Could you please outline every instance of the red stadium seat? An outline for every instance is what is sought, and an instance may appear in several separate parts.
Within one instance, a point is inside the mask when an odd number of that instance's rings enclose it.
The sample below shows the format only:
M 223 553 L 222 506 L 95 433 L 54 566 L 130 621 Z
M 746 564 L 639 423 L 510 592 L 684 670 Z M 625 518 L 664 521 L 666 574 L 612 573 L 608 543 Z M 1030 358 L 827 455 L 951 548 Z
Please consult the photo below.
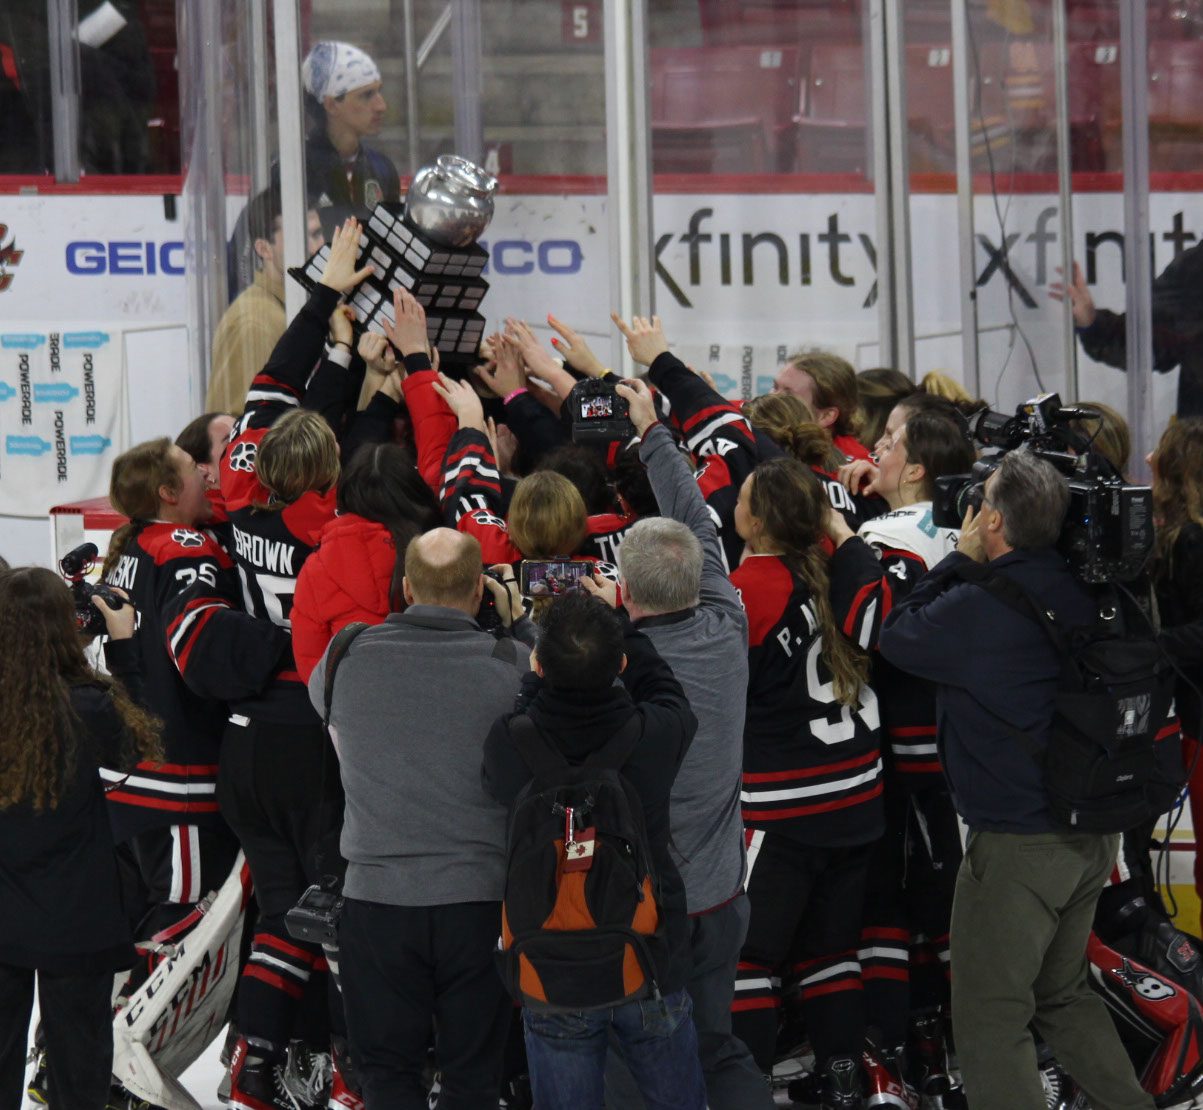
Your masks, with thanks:
M 653 165 L 656 172 L 773 172 L 791 169 L 794 159 L 794 135 L 802 91 L 801 52 L 798 47 L 721 46 L 713 47 L 653 49 L 650 108 L 653 133 Z
M 865 49 L 858 43 L 818 43 L 811 52 L 803 115 L 799 121 L 797 169 L 801 172 L 839 172 L 868 173 L 870 157 L 867 142 L 868 85 Z
M 1148 107 L 1151 169 L 1163 171 L 1197 171 L 1203 161 L 1203 41 L 1179 40 L 1150 43 Z
M 862 27 L 861 0 L 699 0 L 704 41 L 709 45 L 774 44 L 810 44 L 818 41 L 859 39 Z

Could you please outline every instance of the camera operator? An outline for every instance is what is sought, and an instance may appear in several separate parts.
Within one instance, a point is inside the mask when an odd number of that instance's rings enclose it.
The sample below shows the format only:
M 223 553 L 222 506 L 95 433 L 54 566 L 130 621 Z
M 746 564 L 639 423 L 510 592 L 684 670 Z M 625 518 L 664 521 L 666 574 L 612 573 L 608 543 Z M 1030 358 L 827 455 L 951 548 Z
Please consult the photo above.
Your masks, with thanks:
M 358 634 L 337 670 L 330 717 L 346 799 L 341 848 L 347 867 L 339 932 L 341 981 L 351 1046 L 367 1106 L 425 1109 L 428 1095 L 422 1081 L 432 1021 L 437 1018 L 436 1055 L 441 1074 L 439 1105 L 454 1108 L 496 1106 L 500 1086 L 502 1051 L 512 1009 L 494 965 L 504 879 L 505 811 L 483 792 L 479 772 L 485 737 L 497 716 L 511 708 L 528 665 L 528 650 L 511 639 L 496 640 L 474 621 L 485 589 L 493 589 L 499 609 L 521 605 L 515 591 L 481 575 L 481 548 L 474 538 L 440 527 L 411 540 L 404 554 L 403 596 L 409 608 Z M 320 713 L 324 709 L 326 657 L 309 678 L 309 696 Z
M 87 664 L 70 591 L 56 575 L 42 568 L 16 568 L 0 575 L 0 905 L 0 1106 L 21 1107 L 26 1044 L 36 981 L 46 1045 L 50 1102 L 83 1110 L 102 1110 L 109 1100 L 113 1053 L 111 993 L 114 973 L 134 964 L 131 933 L 122 908 L 112 835 L 97 769 L 161 758 L 157 722 L 134 704 L 120 682 L 98 674 Z M 127 604 L 115 609 L 94 596 L 109 632 L 105 663 L 114 677 L 134 685 L 137 675 L 133 608 Z
M 951 929 L 952 1007 L 956 1044 L 967 1096 L 975 1110 L 1026 1110 L 1046 1106 L 1030 1023 L 1094 1104 L 1114 1110 L 1150 1110 L 1154 1099 L 1140 1088 L 1104 1004 L 1088 987 L 1085 950 L 1098 896 L 1116 858 L 1118 836 L 1069 831 L 1054 818 L 1037 759 L 1015 734 L 1023 732 L 1038 752 L 1048 743 L 1062 660 L 1041 626 L 971 582 L 948 583 L 960 562 L 989 563 L 991 571 L 1014 581 L 1067 628 L 1091 624 L 1095 603 L 1055 548 L 1070 500 L 1067 481 L 1051 464 L 1024 449 L 1008 452 L 985 484 L 979 513 L 967 512 L 957 547 L 888 616 L 880 637 L 881 654 L 900 668 L 936 683 L 941 760 L 969 835 L 956 886 Z
M 649 388 L 639 381 L 616 386 L 629 403 L 631 419 L 641 439 L 639 450 L 663 516 L 638 521 L 625 537 L 618 557 L 623 604 L 636 629 L 646 634 L 681 683 L 698 722 L 698 731 L 672 785 L 670 819 L 672 840 L 686 894 L 691 961 L 686 987 L 690 994 L 709 1106 L 715 1110 L 751 1110 L 772 1105 L 771 1095 L 747 1047 L 732 1034 L 731 1015 L 736 969 L 751 912 L 742 886 L 745 858 L 740 802 L 747 667 L 747 617 L 726 572 L 718 532 L 691 471 L 666 428 L 658 422 Z M 627 1073 L 612 1068 L 607 1082 L 610 1106 L 635 1107 L 641 1104 Z M 585 588 L 613 603 L 613 585 L 587 580 Z

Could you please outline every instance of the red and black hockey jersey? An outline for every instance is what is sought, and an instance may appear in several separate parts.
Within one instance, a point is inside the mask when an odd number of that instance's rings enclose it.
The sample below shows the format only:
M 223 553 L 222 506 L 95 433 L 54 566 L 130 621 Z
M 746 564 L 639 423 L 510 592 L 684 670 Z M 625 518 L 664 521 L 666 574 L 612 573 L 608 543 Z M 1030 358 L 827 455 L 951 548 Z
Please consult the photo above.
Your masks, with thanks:
M 890 767 L 903 789 L 947 788 L 937 754 L 936 698 L 933 684 L 902 671 L 876 652 L 880 628 L 896 601 L 905 598 L 928 570 L 956 548 L 958 530 L 936 527 L 932 522 L 931 502 L 922 502 L 892 511 L 863 524 L 859 538 L 847 540 L 831 561 L 831 598 L 837 621 L 847 630 L 858 629 L 863 645 L 873 651 L 873 684 L 878 696 Z M 866 582 L 863 572 L 864 559 L 855 549 L 867 544 L 880 561 L 878 581 Z
M 759 462 L 783 453 L 769 438 L 757 434 L 736 403 L 725 398 L 669 352 L 659 355 L 649 370 L 649 378 L 670 402 L 671 418 L 699 465 L 695 477 L 720 534 L 728 567 L 738 566 L 744 545 L 735 528 L 734 513 L 741 485 Z M 834 473 L 812 466 L 833 505 L 853 530 L 876 511 L 868 498 L 848 494 Z
M 166 522 L 153 522 L 131 537 L 105 581 L 128 592 L 139 614 L 135 638 L 142 663 L 143 697 L 149 710 L 163 720 L 164 763 L 139 763 L 130 775 L 102 769 L 116 838 L 121 840 L 152 827 L 175 824 L 220 824 L 215 791 L 219 746 L 227 713 L 223 703 L 198 696 L 185 684 L 171 658 L 166 641 L 172 603 L 194 583 L 216 587 L 221 580 L 230 581 L 233 563 L 212 538 L 188 527 Z
M 877 697 L 868 685 L 862 688 L 857 706 L 844 706 L 835 699 L 832 676 L 822 656 L 823 642 L 809 588 L 777 555 L 749 555 L 731 576 L 743 602 L 749 620 L 749 680 L 745 729 L 742 807 L 745 826 L 777 829 L 807 844 L 834 846 L 871 842 L 882 834 L 884 827 L 883 787 Z M 862 546 L 862 575 L 869 582 L 880 575 L 875 557 Z
M 698 464 L 696 479 L 719 533 L 728 567 L 737 567 L 743 546 L 734 526 L 734 514 L 741 484 L 761 459 L 756 437 L 747 419 L 735 404 L 723 397 L 675 356 L 666 351 L 655 359 L 649 369 L 649 380 L 667 399 L 671 408 L 671 420 Z
M 254 461 L 259 444 L 278 417 L 300 405 L 309 376 L 321 356 L 329 319 L 340 297 L 335 290 L 319 284 L 278 343 L 265 367 L 252 381 L 243 415 L 233 429 L 231 440 L 221 460 L 221 488 L 230 522 L 230 539 L 246 612 L 287 630 L 291 628 L 291 607 L 301 566 L 317 544 L 322 528 L 336 515 L 335 490 L 308 492 L 282 509 L 264 509 L 271 495 L 258 478 Z M 275 682 L 259 697 L 245 702 L 241 711 L 248 716 L 283 723 L 309 723 L 315 715 L 290 655 L 280 669 Z

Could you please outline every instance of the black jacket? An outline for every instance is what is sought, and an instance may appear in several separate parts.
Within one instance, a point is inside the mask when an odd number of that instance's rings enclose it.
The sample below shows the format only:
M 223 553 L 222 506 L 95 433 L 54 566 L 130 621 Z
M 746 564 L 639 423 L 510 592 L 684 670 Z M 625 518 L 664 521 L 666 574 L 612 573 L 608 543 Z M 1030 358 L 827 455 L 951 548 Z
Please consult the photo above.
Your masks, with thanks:
M 669 968 L 659 969 L 659 986 L 665 994 L 685 987 L 690 957 L 685 889 L 670 852 L 669 800 L 672 786 L 698 725 L 680 684 L 647 637 L 633 628 L 623 616 L 626 627 L 624 647 L 628 662 L 619 684 L 597 693 L 563 692 L 548 688 L 533 671 L 526 675 L 515 712 L 526 712 L 537 727 L 555 742 L 568 760 L 577 765 L 612 739 L 633 713 L 643 717 L 643 733 L 622 773 L 637 791 L 643 808 L 648 839 L 661 885 L 661 896 L 671 953 Z M 484 745 L 483 782 L 485 791 L 509 808 L 533 775 L 512 741 L 508 723 L 515 714 L 506 714 L 495 723 Z
M 1203 689 L 1203 528 L 1191 522 L 1182 528 L 1167 560 L 1158 570 L 1156 581 L 1158 602 L 1163 629 L 1159 641 L 1196 688 Z M 1196 739 L 1200 738 L 1201 710 L 1199 694 L 1180 676 L 1177 684 L 1176 702 L 1184 734 Z
M 1151 289 L 1154 369 L 1163 373 L 1179 365 L 1181 369 L 1178 385 L 1177 414 L 1182 417 L 1203 415 L 1203 244 L 1197 244 L 1180 253 L 1154 281 Z M 1100 309 L 1092 325 L 1077 330 L 1083 348 L 1090 357 L 1120 369 L 1126 369 L 1126 315 Z
M 70 689 L 71 705 L 80 723 L 77 754 L 55 808 L 36 813 L 25 803 L 0 812 L 0 964 L 66 973 L 128 968 L 134 961 L 131 931 L 122 909 L 113 839 L 98 767 L 120 767 L 126 734 L 109 692 L 98 685 L 80 685 Z M 106 644 L 106 660 L 111 671 L 130 680 L 138 667 L 132 640 Z
M 978 585 L 949 580 L 947 572 L 968 557 L 954 551 L 933 569 L 887 617 L 880 636 L 880 653 L 902 670 L 937 683 L 938 746 L 957 809 L 971 829 L 1017 833 L 1051 832 L 1061 827 L 1051 814 L 1038 762 L 1013 736 L 1014 731 L 1026 732 L 1039 745 L 1046 741 L 1051 726 L 1061 667 L 1055 648 L 1037 622 L 1009 608 Z M 1094 601 L 1054 549 L 1036 551 L 1015 550 L 992 561 L 989 568 L 1014 580 L 1069 628 L 1088 624 L 1094 619 Z
M 350 178 L 347 166 L 323 130 L 306 139 L 306 188 L 312 206 L 317 208 L 334 207 L 340 219 L 353 214 L 365 220 L 379 202 L 394 202 L 400 199 L 400 183 L 397 169 L 386 155 L 362 143 L 355 158 L 350 164 Z

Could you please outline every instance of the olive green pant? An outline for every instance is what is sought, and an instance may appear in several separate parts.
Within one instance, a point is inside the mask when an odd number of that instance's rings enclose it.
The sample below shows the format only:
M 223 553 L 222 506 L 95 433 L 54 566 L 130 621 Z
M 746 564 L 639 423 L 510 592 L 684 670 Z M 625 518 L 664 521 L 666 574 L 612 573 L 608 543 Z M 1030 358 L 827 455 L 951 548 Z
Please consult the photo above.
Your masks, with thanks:
M 1140 1087 L 1104 1003 L 1087 984 L 1086 947 L 1098 896 L 1115 861 L 1119 837 L 1067 832 L 1033 834 L 971 832 L 957 879 L 951 926 L 952 1013 L 957 1054 L 971 1110 L 1046 1110 L 1030 1025 L 1051 1048 L 1059 1062 L 1086 1093 L 1094 1110 L 1153 1110 L 1154 1099 Z

